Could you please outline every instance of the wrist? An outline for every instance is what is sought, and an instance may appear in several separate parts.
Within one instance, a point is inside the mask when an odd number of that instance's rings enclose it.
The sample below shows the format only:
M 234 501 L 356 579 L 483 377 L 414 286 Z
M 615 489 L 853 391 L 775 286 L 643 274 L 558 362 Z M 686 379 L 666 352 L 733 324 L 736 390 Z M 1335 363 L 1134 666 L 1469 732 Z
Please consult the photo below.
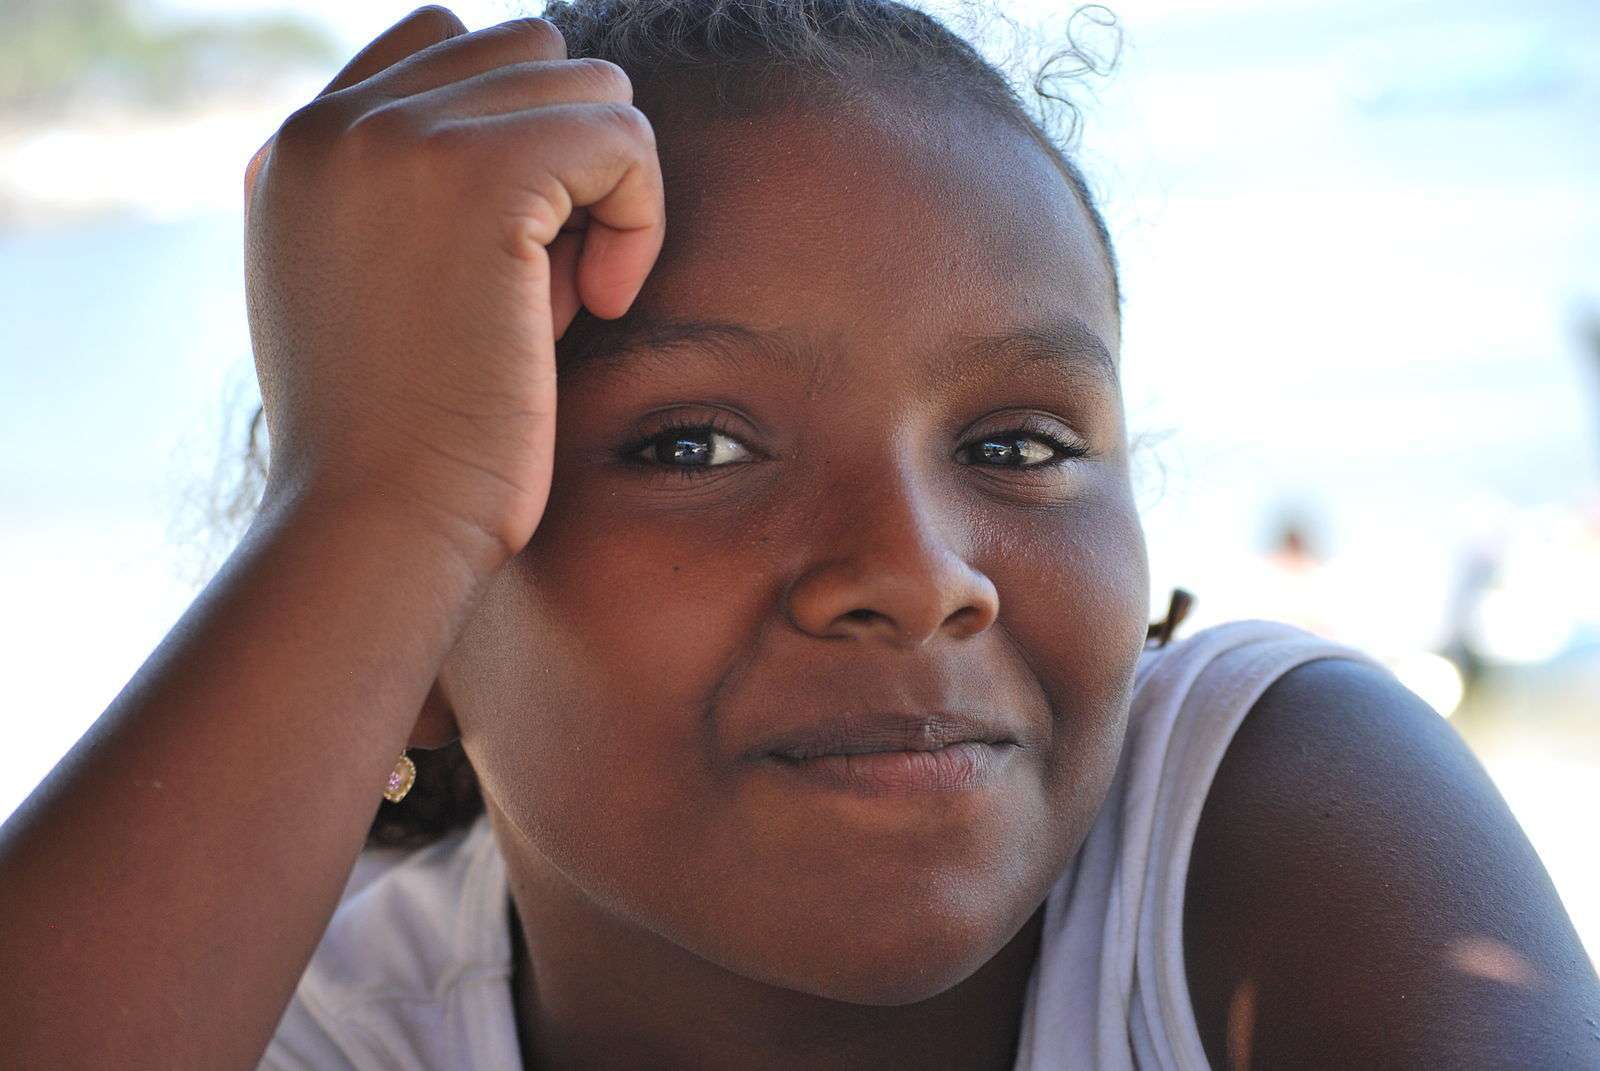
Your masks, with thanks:
M 500 541 L 468 522 L 439 511 L 405 492 L 393 490 L 377 483 L 336 483 L 324 480 L 315 484 L 281 485 L 269 483 L 252 527 L 334 526 L 357 533 L 363 547 L 378 555 L 393 555 L 395 563 L 439 573 L 474 594 L 512 555 Z

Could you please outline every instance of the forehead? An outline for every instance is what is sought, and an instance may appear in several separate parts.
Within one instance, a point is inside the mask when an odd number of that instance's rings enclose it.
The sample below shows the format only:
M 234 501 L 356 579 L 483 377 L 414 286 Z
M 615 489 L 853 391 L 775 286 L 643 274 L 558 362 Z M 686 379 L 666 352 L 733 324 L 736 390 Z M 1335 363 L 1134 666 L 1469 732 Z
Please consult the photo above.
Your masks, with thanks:
M 865 348 L 880 356 L 939 346 L 955 335 L 990 334 L 1044 321 L 1078 320 L 1114 356 L 1120 339 L 1109 268 L 1084 208 L 1053 161 L 1027 134 L 974 107 L 935 110 L 882 99 L 863 108 L 801 110 L 739 119 L 674 118 L 674 112 L 651 113 L 666 184 L 667 233 L 661 254 L 629 315 L 644 320 L 727 320 L 792 335 L 817 352 L 840 354 Z

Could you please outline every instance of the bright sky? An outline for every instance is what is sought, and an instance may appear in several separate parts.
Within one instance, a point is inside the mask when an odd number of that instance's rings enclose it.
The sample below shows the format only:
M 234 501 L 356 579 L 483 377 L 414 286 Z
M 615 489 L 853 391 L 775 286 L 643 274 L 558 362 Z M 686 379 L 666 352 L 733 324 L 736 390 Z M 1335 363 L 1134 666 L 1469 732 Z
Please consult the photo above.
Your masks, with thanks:
M 155 0 L 152 6 L 157 11 L 200 15 L 292 11 L 325 25 L 355 49 L 387 27 L 421 5 L 387 0 L 350 0 L 332 5 L 319 0 Z M 462 0 L 441 5 L 456 13 L 471 30 L 511 18 L 536 13 L 544 8 L 541 0 Z M 1191 14 L 1196 6 L 1193 0 L 1129 0 L 1109 5 L 1120 17 L 1137 21 L 1154 20 Z M 1207 15 L 1273 10 L 1280 12 L 1325 6 L 1325 0 L 1210 0 L 1204 5 Z M 1050 0 L 1015 0 L 1004 5 L 1006 10 L 1022 17 L 1038 11 L 1064 10 L 1066 6 Z

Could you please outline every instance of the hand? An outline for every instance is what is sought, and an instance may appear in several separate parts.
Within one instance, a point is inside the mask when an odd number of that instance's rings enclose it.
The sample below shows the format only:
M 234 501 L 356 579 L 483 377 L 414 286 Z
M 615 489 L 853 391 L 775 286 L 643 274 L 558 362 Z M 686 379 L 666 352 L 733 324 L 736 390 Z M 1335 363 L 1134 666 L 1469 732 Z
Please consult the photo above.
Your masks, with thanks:
M 415 11 L 364 48 L 312 102 L 293 113 L 253 158 L 245 173 L 246 288 L 250 330 L 271 446 L 267 496 L 379 497 L 449 539 L 491 572 L 526 544 L 542 516 L 551 484 L 556 398 L 554 347 L 582 304 L 597 316 L 614 319 L 629 308 L 659 254 L 665 228 L 662 180 L 652 127 L 632 102 L 632 84 L 619 66 L 595 59 L 568 60 L 561 33 L 544 18 L 517 19 L 470 33 L 448 9 L 432 5 Z

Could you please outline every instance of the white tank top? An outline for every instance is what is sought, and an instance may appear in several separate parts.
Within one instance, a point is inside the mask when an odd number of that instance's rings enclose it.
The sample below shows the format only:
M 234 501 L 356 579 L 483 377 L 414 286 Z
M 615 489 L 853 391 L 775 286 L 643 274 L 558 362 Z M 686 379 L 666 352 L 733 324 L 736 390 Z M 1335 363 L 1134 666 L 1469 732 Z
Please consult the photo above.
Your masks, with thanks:
M 1126 741 L 1107 799 L 1081 849 L 1048 892 L 1040 951 L 1028 983 L 1015 1071 L 1073 1068 L 1190 1070 L 1208 1068 L 1193 1014 L 1184 967 L 1181 930 L 1188 856 L 1208 789 L 1230 739 L 1259 696 L 1285 671 L 1308 661 L 1334 656 L 1374 664 L 1367 656 L 1281 624 L 1246 620 L 1213 627 L 1162 648 L 1148 647 L 1139 661 Z M 415 852 L 365 852 L 258 1068 L 429 1071 L 519 1068 L 520 1060 L 511 992 L 510 901 L 503 860 L 486 817 Z

